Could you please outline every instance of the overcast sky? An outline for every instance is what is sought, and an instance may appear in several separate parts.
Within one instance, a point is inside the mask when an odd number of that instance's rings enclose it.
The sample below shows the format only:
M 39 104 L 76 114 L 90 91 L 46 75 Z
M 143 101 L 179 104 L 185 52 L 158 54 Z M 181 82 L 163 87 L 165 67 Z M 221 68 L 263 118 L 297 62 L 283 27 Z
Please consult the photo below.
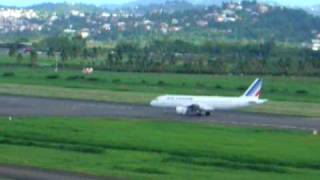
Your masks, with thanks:
M 34 4 L 38 4 L 44 2 L 67 2 L 72 3 L 79 2 L 86 3 L 90 2 L 92 4 L 98 4 L 96 5 L 105 4 L 119 4 L 129 2 L 135 0 L 89 0 L 91 1 L 85 0 L 1 0 L 0 3 L 2 5 L 6 5 L 25 6 Z M 300 6 L 308 6 L 318 4 L 320 4 L 320 1 L 318 0 L 273 0 L 271 1 L 276 2 L 287 5 Z

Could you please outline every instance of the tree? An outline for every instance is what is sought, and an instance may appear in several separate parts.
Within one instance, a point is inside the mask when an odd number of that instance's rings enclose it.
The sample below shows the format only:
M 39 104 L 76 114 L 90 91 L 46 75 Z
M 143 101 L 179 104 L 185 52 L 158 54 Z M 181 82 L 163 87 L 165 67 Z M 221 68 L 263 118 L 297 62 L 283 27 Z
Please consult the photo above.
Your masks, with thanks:
M 9 50 L 8 55 L 11 57 L 15 56 L 17 52 L 17 48 L 14 44 L 13 46 L 11 46 Z
M 89 56 L 89 52 L 87 48 L 84 48 L 82 52 L 82 58 L 85 58 L 83 59 L 87 60 Z
M 34 50 L 33 49 L 30 53 L 30 58 L 32 67 L 36 66 L 37 65 L 38 55 L 36 51 Z
M 95 47 L 93 48 L 92 49 L 91 55 L 92 59 L 91 63 L 92 67 L 95 63 L 97 59 L 98 55 L 98 49 L 99 48 Z
M 65 67 L 65 63 L 68 59 L 68 55 L 65 49 L 62 49 L 61 53 L 60 51 L 60 56 L 62 63 L 63 69 Z
M 50 46 L 47 52 L 47 56 L 50 57 L 54 57 L 54 49 L 51 47 Z
M 20 53 L 18 54 L 16 59 L 18 64 L 22 64 L 21 63 L 23 60 L 23 55 Z

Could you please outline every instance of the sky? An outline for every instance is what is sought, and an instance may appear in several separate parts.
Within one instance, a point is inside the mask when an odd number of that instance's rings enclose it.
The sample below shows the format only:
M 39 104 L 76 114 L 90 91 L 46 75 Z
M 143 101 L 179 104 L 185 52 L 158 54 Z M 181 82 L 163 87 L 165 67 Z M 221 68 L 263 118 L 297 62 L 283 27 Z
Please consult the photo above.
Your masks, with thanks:
M 92 4 L 98 4 L 96 5 L 105 4 L 119 4 L 129 2 L 135 0 L 89 0 L 91 1 L 85 0 L 21 0 L 1 0 L 0 3 L 1 5 L 20 6 L 25 6 L 34 4 L 38 4 L 44 2 L 64 2 L 75 3 L 77 2 L 86 3 L 90 2 Z M 277 2 L 281 4 L 295 6 L 309 6 L 317 4 L 320 4 L 320 1 L 318 0 L 272 0 L 273 2 Z

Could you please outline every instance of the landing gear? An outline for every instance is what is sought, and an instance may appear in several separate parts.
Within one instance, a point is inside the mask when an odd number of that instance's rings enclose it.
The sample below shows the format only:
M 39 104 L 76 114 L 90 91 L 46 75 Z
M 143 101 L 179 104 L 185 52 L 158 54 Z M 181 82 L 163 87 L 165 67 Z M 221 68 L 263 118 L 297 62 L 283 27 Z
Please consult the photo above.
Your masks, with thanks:
M 199 116 L 209 116 L 212 114 L 208 111 L 201 111 L 196 114 Z
M 187 115 L 203 116 L 210 116 L 211 114 L 211 112 L 209 111 L 205 111 L 200 109 L 200 107 L 196 105 L 191 105 L 193 106 L 189 106 L 187 111 Z

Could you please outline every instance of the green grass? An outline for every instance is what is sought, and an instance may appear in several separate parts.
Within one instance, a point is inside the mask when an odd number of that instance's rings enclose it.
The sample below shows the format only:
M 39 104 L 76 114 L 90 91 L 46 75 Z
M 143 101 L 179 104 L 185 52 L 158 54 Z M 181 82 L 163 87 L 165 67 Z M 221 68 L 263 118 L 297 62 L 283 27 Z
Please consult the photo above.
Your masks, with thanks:
M 74 119 L 15 119 L 11 122 L 3 118 L 0 121 L 0 163 L 14 165 L 16 164 L 58 170 L 65 170 L 103 176 L 112 176 L 137 179 L 266 179 L 274 178 L 279 179 L 317 179 L 320 175 L 320 144 L 319 137 L 300 132 L 269 130 L 270 129 L 237 128 L 220 126 L 183 123 L 162 122 L 128 121 L 124 120 Z
M 82 77 L 81 70 L 67 70 L 58 74 L 58 78 L 54 79 L 47 78 L 54 75 L 53 68 L 35 68 L 1 67 L 0 72 L 15 72 L 14 76 L 6 77 L 0 74 L 0 83 L 30 84 L 65 87 L 92 89 L 105 89 L 117 91 L 147 92 L 162 93 L 179 93 L 199 95 L 241 95 L 256 77 L 254 76 L 224 76 L 202 75 L 174 74 L 142 73 L 123 73 L 96 71 L 92 76 Z M 264 93 L 264 97 L 276 100 L 284 101 L 320 102 L 320 79 L 316 78 L 298 77 L 271 77 L 267 76 L 262 78 L 265 80 Z M 306 93 L 298 93 L 304 91 Z
M 29 96 L 58 98 L 67 99 L 75 99 L 88 100 L 101 101 L 121 103 L 126 103 L 145 104 L 149 102 L 153 98 L 157 96 L 158 94 L 138 92 L 125 92 L 108 90 L 96 89 L 67 88 L 60 87 L 42 86 L 34 85 L 12 84 L 1 84 L 0 89 L 0 94 L 13 95 Z

